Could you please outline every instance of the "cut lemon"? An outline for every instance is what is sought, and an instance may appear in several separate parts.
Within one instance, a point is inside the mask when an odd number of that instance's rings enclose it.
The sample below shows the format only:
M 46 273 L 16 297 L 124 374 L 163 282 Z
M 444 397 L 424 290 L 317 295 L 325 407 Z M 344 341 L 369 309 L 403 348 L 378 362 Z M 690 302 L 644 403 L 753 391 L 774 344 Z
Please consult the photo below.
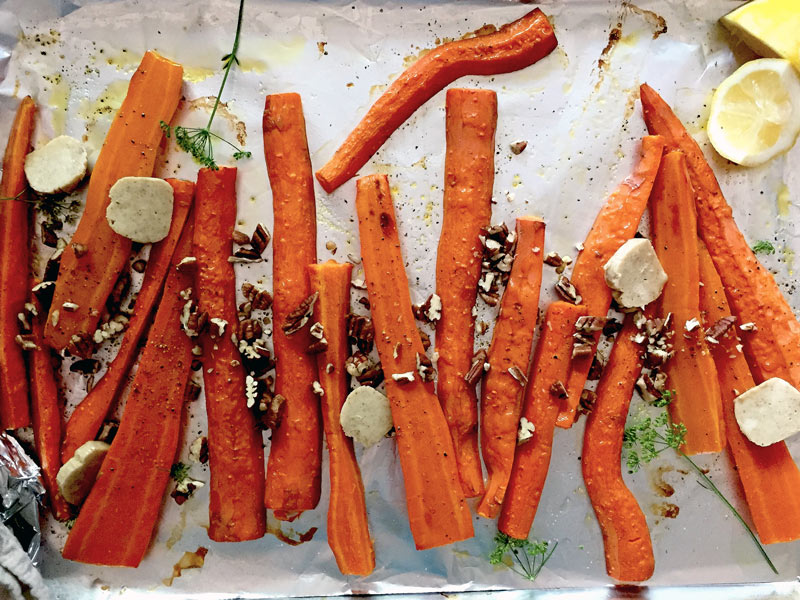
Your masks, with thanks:
M 778 57 L 790 60 L 799 71 L 800 68 L 800 0 L 753 0 L 721 18 L 720 23 L 762 57 Z
M 720 155 L 735 163 L 746 166 L 760 165 L 790 148 L 800 132 L 800 78 L 789 61 L 782 59 L 758 59 L 746 63 L 725 80 L 715 92 L 712 98 L 707 129 L 709 140 Z

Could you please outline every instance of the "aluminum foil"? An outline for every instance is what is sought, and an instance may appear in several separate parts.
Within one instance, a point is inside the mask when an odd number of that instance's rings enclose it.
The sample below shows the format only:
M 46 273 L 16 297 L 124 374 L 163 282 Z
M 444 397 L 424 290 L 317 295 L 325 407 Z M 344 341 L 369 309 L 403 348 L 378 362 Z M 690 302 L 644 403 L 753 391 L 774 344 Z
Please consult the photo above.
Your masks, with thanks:
M 800 248 L 798 206 L 800 146 L 762 167 L 747 169 L 727 164 L 710 149 L 703 131 L 711 91 L 750 54 L 732 45 L 715 21 L 739 3 L 732 0 L 640 0 L 631 4 L 605 0 L 550 0 L 541 4 L 555 26 L 560 48 L 537 64 L 514 74 L 459 79 L 458 86 L 491 88 L 498 93 L 499 111 L 493 220 L 511 222 L 516 215 L 531 213 L 546 217 L 546 250 L 574 257 L 606 195 L 630 172 L 644 128 L 637 97 L 638 84 L 646 81 L 662 92 L 707 151 L 742 230 L 750 241 L 769 239 L 779 251 L 765 260 L 786 292 L 794 293 L 793 257 Z M 415 552 L 405 513 L 402 475 L 392 439 L 359 453 L 377 562 L 375 573 L 362 579 L 340 575 L 326 542 L 327 476 L 319 507 L 290 525 L 269 519 L 271 535 L 256 541 L 230 545 L 208 541 L 207 486 L 180 507 L 168 498 L 150 550 L 138 570 L 104 568 L 65 562 L 59 555 L 67 529 L 51 520 L 43 530 L 42 572 L 60 597 L 163 596 L 207 598 L 474 591 L 607 586 L 602 540 L 579 473 L 583 423 L 556 433 L 553 460 L 532 535 L 559 542 L 557 551 L 534 584 L 487 562 L 496 524 L 475 517 L 475 539 L 424 552 Z M 423 50 L 491 23 L 501 24 L 522 16 L 532 6 L 504 0 L 315 1 L 247 0 L 239 68 L 233 72 L 223 95 L 227 105 L 216 125 L 222 135 L 240 134 L 253 159 L 238 162 L 239 229 L 248 233 L 260 222 L 272 229 L 272 206 L 260 140 L 262 104 L 267 93 L 297 91 L 302 95 L 313 164 L 319 168 L 389 82 Z M 0 140 L 6 134 L 19 96 L 30 92 L 41 107 L 35 142 L 63 133 L 85 139 L 92 161 L 143 51 L 151 47 L 185 65 L 184 101 L 175 120 L 184 125 L 205 125 L 208 98 L 217 93 L 221 57 L 230 50 L 238 1 L 128 0 L 113 2 L 38 0 L 7 0 L 0 5 Z M 793 581 L 800 571 L 800 543 L 782 544 L 767 549 L 781 574 L 773 576 L 737 523 L 674 457 L 664 454 L 654 465 L 626 479 L 647 515 L 657 558 L 651 586 Z M 439 93 L 411 117 L 361 171 L 390 175 L 413 301 L 422 301 L 434 290 L 434 251 L 440 230 L 444 136 L 444 93 Z M 343 259 L 359 252 L 352 180 L 330 195 L 317 188 L 318 255 Z M 698 459 L 745 516 L 746 506 L 726 454 Z M 171 145 L 156 174 L 193 179 L 198 166 Z M 190 406 L 182 458 L 186 462 L 189 442 L 206 431 L 202 399 Z M 271 259 L 260 264 L 236 266 L 237 278 L 271 288 Z M 183 553 L 208 547 L 204 566 L 165 583 Z M 63 366 L 68 412 L 85 393 L 85 378 L 70 371 L 68 359 Z M 278 528 L 293 538 L 317 526 L 313 540 L 291 549 L 273 535 Z M 541 305 L 553 299 L 554 271 L 546 270 Z M 528 140 L 528 148 L 517 157 L 508 147 L 515 140 Z M 479 304 L 479 319 L 493 323 L 495 310 Z M 207 481 L 205 468 L 194 464 L 190 476 Z M 478 346 L 489 345 L 491 328 L 475 341 Z M 788 296 L 794 309 L 800 308 L 798 295 Z
M 39 479 L 40 469 L 26 453 L 15 439 L 6 433 L 0 433 L 0 522 L 12 531 L 34 565 L 38 565 L 41 535 L 39 521 L 39 503 L 44 493 L 44 489 Z

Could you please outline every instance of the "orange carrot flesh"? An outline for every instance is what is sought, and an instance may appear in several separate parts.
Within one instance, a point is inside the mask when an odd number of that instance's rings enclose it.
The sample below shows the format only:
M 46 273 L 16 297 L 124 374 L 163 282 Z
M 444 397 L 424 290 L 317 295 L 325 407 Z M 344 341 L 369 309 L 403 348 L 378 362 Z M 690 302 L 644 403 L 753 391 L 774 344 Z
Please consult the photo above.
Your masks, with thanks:
M 418 60 L 398 77 L 372 106 L 327 164 L 316 173 L 316 177 L 327 192 L 331 192 L 355 175 L 358 171 L 384 143 L 392 133 L 420 107 L 442 89 L 460 77 L 468 75 L 490 75 L 515 71 L 531 65 L 550 53 L 557 45 L 555 34 L 546 16 L 537 8 L 518 20 L 503 26 L 493 33 L 468 39 L 449 42 L 435 48 Z
M 753 322 L 757 327 L 742 338 L 746 357 L 756 382 L 760 383 L 772 377 L 780 377 L 800 388 L 800 325 L 769 271 L 758 260 L 735 223 L 730 206 L 726 202 L 712 169 L 704 157 L 699 145 L 693 140 L 667 104 L 652 88 L 644 83 L 640 92 L 645 120 L 650 131 L 664 136 L 669 147 L 679 149 L 685 154 L 694 189 L 699 233 L 706 244 L 724 285 L 729 302 L 739 323 Z
M 764 447 L 751 443 L 740 431 L 734 412 L 734 397 L 756 385 L 743 354 L 738 350 L 739 341 L 734 324 L 725 334 L 718 337 L 718 344 L 709 344 L 716 363 L 721 389 L 728 447 L 734 462 L 756 530 L 762 543 L 767 544 L 792 541 L 800 538 L 800 471 L 783 441 Z M 731 312 L 720 277 L 704 244 L 700 242 L 700 272 L 703 285 L 700 289 L 700 305 L 709 329 L 721 319 L 730 316 Z
M 274 302 L 273 307 L 273 341 L 276 360 L 275 390 L 285 398 L 284 413 L 280 427 L 272 433 L 266 485 L 265 505 L 275 510 L 278 519 L 292 518 L 299 511 L 314 509 L 320 498 L 322 435 L 319 400 L 313 392 L 312 385 L 317 378 L 316 360 L 305 351 L 311 342 L 307 327 L 288 337 L 281 328 L 287 316 L 312 294 L 306 266 L 316 263 L 316 210 L 312 172 L 301 100 L 298 94 L 267 95 L 263 118 L 263 132 L 266 163 L 272 191 L 274 216 L 273 261 Z
M 645 136 L 642 141 L 640 160 L 632 175 L 625 179 L 609 197 L 596 219 L 584 243 L 583 249 L 578 255 L 571 279 L 586 306 L 591 316 L 606 317 L 611 304 L 612 294 L 605 281 L 603 266 L 623 244 L 634 236 L 649 198 L 662 156 L 664 141 L 660 136 Z M 569 379 L 567 383 L 568 395 L 557 421 L 558 426 L 568 428 L 574 423 L 577 408 L 595 353 L 575 358 L 571 363 Z M 596 348 L 599 333 L 594 336 Z
M 652 241 L 658 258 L 669 277 L 658 303 L 662 319 L 671 314 L 674 333 L 672 340 L 674 356 L 666 362 L 667 385 L 677 393 L 668 407 L 673 421 L 687 427 L 686 441 L 680 450 L 690 455 L 708 452 L 719 452 L 724 448 L 725 438 L 720 389 L 715 364 L 701 327 L 687 331 L 687 323 L 700 318 L 699 299 L 700 281 L 694 196 L 683 152 L 673 151 L 664 155 L 653 189 L 650 204 Z
M 181 436 L 182 411 L 186 388 L 191 375 L 192 341 L 181 328 L 181 313 L 185 302 L 179 292 L 192 287 L 192 275 L 175 267 L 181 260 L 192 252 L 193 223 L 191 217 L 185 226 L 172 260 L 161 300 L 128 397 L 118 431 L 102 466 L 97 479 L 68 536 L 63 552 L 65 558 L 79 562 L 103 565 L 137 567 L 145 554 L 153 535 Z
M 27 298 L 26 283 L 29 279 L 30 257 L 28 234 L 29 230 L 29 206 L 27 202 L 27 183 L 24 172 L 24 160 L 30 149 L 36 106 L 31 97 L 25 97 L 18 107 L 3 159 L 3 170 L 0 182 L 0 234 L 0 431 L 28 426 L 31 421 L 25 363 L 21 347 L 14 340 L 19 331 L 17 315 L 22 312 Z
M 597 400 L 587 419 L 581 460 L 584 482 L 603 537 L 607 574 L 620 581 L 637 582 L 648 580 L 653 573 L 655 563 L 650 535 L 645 517 L 635 498 L 622 480 L 621 457 L 625 424 L 635 384 L 640 375 L 642 367 L 640 356 L 643 348 L 632 339 L 638 330 L 629 316 L 614 344 L 611 354 L 597 387 Z
M 478 443 L 478 404 L 475 390 L 464 379 L 471 366 L 474 347 L 474 317 L 472 313 L 481 272 L 482 246 L 479 237 L 482 229 L 489 226 L 491 218 L 491 204 L 494 175 L 494 141 L 497 118 L 497 98 L 495 92 L 489 90 L 449 89 L 446 96 L 446 138 L 445 175 L 442 229 L 437 251 L 436 292 L 442 300 L 441 318 L 436 325 L 436 351 L 439 356 L 437 393 L 449 425 L 454 444 L 460 479 L 466 497 L 480 496 L 483 491 L 483 478 Z
M 482 383 L 481 406 L 481 445 L 484 462 L 488 472 L 488 481 L 485 493 L 477 510 L 479 515 L 489 518 L 495 518 L 500 510 L 513 465 L 524 385 L 512 372 L 523 376 L 527 372 L 538 313 L 538 306 L 542 275 L 545 222 L 538 217 L 524 216 L 516 220 L 517 247 L 509 280 L 502 298 L 500 312 L 497 318 L 487 359 L 490 367 Z
M 167 179 L 174 191 L 173 214 L 169 232 L 166 238 L 152 247 L 141 288 L 136 298 L 133 314 L 129 322 L 118 351 L 104 375 L 77 406 L 67 422 L 61 453 L 62 462 L 69 460 L 80 446 L 94 438 L 101 427 L 112 406 L 118 398 L 138 353 L 140 339 L 151 322 L 152 313 L 160 296 L 169 266 L 192 204 L 194 192 L 194 183 L 181 180 Z
M 71 242 L 64 251 L 45 333 L 48 342 L 56 351 L 69 347 L 72 354 L 86 356 L 92 351 L 92 337 L 107 299 L 130 255 L 131 241 L 115 233 L 108 224 L 106 217 L 110 189 L 118 179 L 128 176 L 152 176 L 157 152 L 163 136 L 160 121 L 170 122 L 180 100 L 183 68 L 149 50 L 144 56 L 130 83 L 127 94 L 110 128 L 91 175 L 83 214 Z M 64 302 L 72 302 L 79 307 L 73 311 L 66 311 L 61 308 Z
M 564 383 L 569 371 L 576 320 L 587 313 L 585 306 L 558 301 L 549 305 L 544 318 L 544 323 L 528 376 L 529 382 L 525 391 L 522 416 L 535 426 L 532 438 L 517 447 L 507 491 L 498 523 L 498 529 L 509 536 L 520 539 L 527 539 L 536 514 L 550 464 L 555 425 L 561 402 L 550 389 L 557 382 Z
M 314 311 L 314 320 L 322 324 L 327 346 L 326 350 L 317 355 L 319 382 L 324 392 L 321 397 L 322 417 L 329 455 L 330 493 L 327 527 L 327 539 L 340 571 L 346 575 L 369 575 L 375 568 L 374 550 L 369 531 L 364 488 L 352 441 L 342 430 L 339 419 L 342 406 L 349 392 L 348 376 L 344 364 L 349 355 L 346 320 L 349 311 L 352 264 L 329 262 L 309 266 L 309 275 L 312 289 L 319 294 Z
M 265 534 L 266 516 L 263 503 L 264 485 L 264 453 L 261 433 L 257 428 L 254 416 L 247 407 L 245 395 L 245 371 L 231 335 L 238 323 L 235 276 L 232 265 L 228 260 L 232 253 L 232 236 L 236 221 L 236 167 L 222 167 L 216 170 L 205 168 L 199 170 L 195 198 L 195 226 L 193 242 L 193 254 L 196 258 L 195 288 L 199 311 L 207 313 L 209 321 L 220 318 L 227 323 L 224 332 L 213 340 L 208 333 L 202 335 L 204 378 L 207 416 L 210 478 L 208 537 L 215 541 L 240 541 L 259 538 Z
M 375 340 L 384 373 L 396 434 L 397 449 L 403 473 L 410 526 L 417 550 L 426 549 L 473 537 L 472 519 L 462 493 L 453 446 L 446 419 L 430 382 L 423 382 L 417 372 L 416 355 L 424 355 L 424 348 L 414 319 L 388 179 L 385 175 L 372 175 L 357 180 L 356 210 L 358 215 L 362 257 L 376 335 Z M 397 382 L 392 375 L 413 373 L 413 382 Z

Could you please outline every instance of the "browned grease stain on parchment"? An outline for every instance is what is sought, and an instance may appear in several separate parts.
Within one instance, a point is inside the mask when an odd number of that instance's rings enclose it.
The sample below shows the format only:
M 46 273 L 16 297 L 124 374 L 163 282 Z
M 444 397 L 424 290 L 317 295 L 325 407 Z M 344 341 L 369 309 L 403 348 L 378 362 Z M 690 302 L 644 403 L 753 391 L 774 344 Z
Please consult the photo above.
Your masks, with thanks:
M 172 575 L 162 580 L 163 584 L 167 586 L 171 586 L 175 578 L 182 576 L 182 570 L 200 568 L 204 565 L 204 559 L 208 552 L 207 548 L 200 546 L 195 552 L 186 551 L 177 563 L 173 567 Z

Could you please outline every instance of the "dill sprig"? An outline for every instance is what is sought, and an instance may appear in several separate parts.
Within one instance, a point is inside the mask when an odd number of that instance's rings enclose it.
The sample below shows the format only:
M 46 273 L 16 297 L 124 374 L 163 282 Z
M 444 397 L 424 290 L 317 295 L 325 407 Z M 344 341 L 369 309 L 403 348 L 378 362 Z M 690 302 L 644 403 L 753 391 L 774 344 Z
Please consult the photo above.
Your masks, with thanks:
M 222 57 L 224 73 L 220 87 L 207 124 L 204 128 L 197 128 L 178 126 L 172 127 L 167 123 L 161 120 L 160 125 L 168 139 L 173 134 L 177 145 L 192 156 L 197 162 L 206 167 L 218 170 L 218 166 L 214 159 L 213 146 L 213 140 L 219 140 L 234 149 L 233 158 L 237 160 L 251 157 L 251 153 L 211 131 L 211 127 L 220 103 L 220 99 L 233 64 L 239 65 L 237 54 L 239 47 L 243 15 L 244 0 L 240 0 L 236 32 L 231 52 Z
M 776 252 L 775 248 L 773 244 L 766 240 L 759 240 L 753 245 L 752 249 L 754 253 L 774 254 Z
M 513 561 L 510 569 L 528 581 L 534 581 L 557 547 L 557 541 L 550 547 L 549 541 L 543 540 L 532 542 L 527 539 L 518 539 L 499 532 L 494 537 L 495 547 L 489 555 L 489 562 L 493 565 L 502 564 L 506 554 L 510 551 Z
M 625 429 L 623 439 L 623 447 L 627 449 L 627 465 L 630 472 L 635 472 L 644 464 L 648 463 L 666 449 L 671 448 L 696 472 L 699 477 L 698 484 L 715 494 L 731 512 L 743 527 L 772 571 L 778 575 L 778 571 L 755 534 L 736 509 L 702 469 L 687 455 L 679 447 L 684 443 L 687 431 L 685 426 L 681 423 L 673 423 L 670 418 L 668 412 L 665 410 L 655 418 L 645 417 Z
M 190 466 L 182 462 L 172 464 L 170 471 L 170 477 L 178 484 L 180 484 L 188 478 L 189 474 Z
M 62 222 L 69 219 L 69 213 L 75 212 L 80 206 L 80 202 L 75 198 L 68 196 L 40 196 L 33 194 L 27 198 L 23 196 L 29 191 L 26 187 L 16 195 L 12 197 L 0 197 L 0 202 L 5 201 L 19 201 L 34 206 L 36 210 L 45 216 L 48 223 L 52 223 L 56 221 Z

